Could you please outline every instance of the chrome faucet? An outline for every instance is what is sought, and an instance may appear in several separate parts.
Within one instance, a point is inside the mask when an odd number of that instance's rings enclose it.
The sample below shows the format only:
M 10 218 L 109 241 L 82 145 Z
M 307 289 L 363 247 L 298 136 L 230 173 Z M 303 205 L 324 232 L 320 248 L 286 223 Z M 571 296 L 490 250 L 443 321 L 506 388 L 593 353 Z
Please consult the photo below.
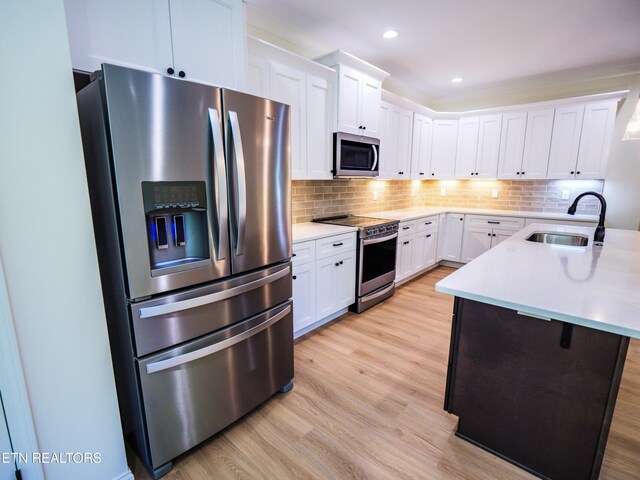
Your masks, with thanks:
M 605 228 L 606 202 L 603 196 L 597 192 L 589 191 L 578 195 L 572 204 L 569 208 L 567 213 L 571 215 L 575 215 L 577 205 L 580 199 L 585 196 L 590 195 L 595 196 L 600 201 L 601 207 L 599 221 L 594 234 L 594 243 L 598 244 L 602 244 L 604 240 L 605 234 Z

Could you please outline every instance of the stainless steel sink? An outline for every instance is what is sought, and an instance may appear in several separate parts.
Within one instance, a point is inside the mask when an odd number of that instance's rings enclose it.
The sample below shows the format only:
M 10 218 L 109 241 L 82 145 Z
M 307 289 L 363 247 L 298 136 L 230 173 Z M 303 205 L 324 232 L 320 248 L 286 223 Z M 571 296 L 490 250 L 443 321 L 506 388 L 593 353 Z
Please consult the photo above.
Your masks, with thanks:
M 535 232 L 525 240 L 533 242 L 569 246 L 576 246 L 583 247 L 588 245 L 588 237 L 586 236 L 575 234 L 567 234 L 547 232 Z

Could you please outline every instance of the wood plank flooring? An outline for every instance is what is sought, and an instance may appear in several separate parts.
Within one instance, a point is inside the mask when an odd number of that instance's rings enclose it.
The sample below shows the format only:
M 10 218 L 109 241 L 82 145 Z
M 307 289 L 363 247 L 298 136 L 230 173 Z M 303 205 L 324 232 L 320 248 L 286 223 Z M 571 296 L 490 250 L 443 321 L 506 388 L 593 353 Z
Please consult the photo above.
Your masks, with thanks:
M 454 436 L 457 418 L 443 411 L 443 406 L 453 298 L 434 291 L 434 284 L 453 270 L 440 267 L 399 288 L 394 297 L 360 315 L 350 313 L 299 339 L 295 347 L 295 387 L 288 394 L 278 395 L 216 436 L 178 458 L 166 480 L 243 479 L 528 479 L 536 478 L 514 466 Z M 631 341 L 600 479 L 638 479 L 640 473 L 640 342 Z M 130 455 L 130 464 L 137 479 L 150 479 L 137 457 Z

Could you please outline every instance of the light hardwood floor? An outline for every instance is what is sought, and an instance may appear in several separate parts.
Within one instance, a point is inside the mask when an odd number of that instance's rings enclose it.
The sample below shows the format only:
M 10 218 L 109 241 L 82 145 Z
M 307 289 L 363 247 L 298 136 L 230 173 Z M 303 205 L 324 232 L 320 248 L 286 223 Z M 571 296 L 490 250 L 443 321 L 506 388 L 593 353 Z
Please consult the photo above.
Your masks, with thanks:
M 344 479 L 350 478 L 393 479 L 531 479 L 535 477 L 454 436 L 457 419 L 443 411 L 443 405 L 453 299 L 434 291 L 434 284 L 453 270 L 440 267 L 399 288 L 395 296 L 361 315 L 349 314 L 299 339 L 295 346 L 295 387 L 290 393 L 276 396 L 216 436 L 177 459 L 166 480 L 241 479 Z M 640 479 L 640 342 L 633 340 L 630 346 L 600 479 Z M 150 478 L 139 461 L 131 456 L 132 469 L 137 479 Z

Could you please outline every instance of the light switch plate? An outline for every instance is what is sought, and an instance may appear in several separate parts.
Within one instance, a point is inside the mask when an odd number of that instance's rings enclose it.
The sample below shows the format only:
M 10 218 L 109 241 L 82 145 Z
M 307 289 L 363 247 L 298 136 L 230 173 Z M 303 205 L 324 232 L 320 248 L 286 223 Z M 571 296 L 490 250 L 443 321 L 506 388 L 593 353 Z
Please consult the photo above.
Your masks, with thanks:
M 446 194 L 446 188 L 441 188 L 440 190 L 440 194 L 441 196 L 445 196 Z
M 373 200 L 376 201 L 378 200 L 378 191 L 374 191 L 373 194 Z
M 499 192 L 499 190 L 497 189 L 493 189 L 491 194 L 492 198 L 498 198 Z

